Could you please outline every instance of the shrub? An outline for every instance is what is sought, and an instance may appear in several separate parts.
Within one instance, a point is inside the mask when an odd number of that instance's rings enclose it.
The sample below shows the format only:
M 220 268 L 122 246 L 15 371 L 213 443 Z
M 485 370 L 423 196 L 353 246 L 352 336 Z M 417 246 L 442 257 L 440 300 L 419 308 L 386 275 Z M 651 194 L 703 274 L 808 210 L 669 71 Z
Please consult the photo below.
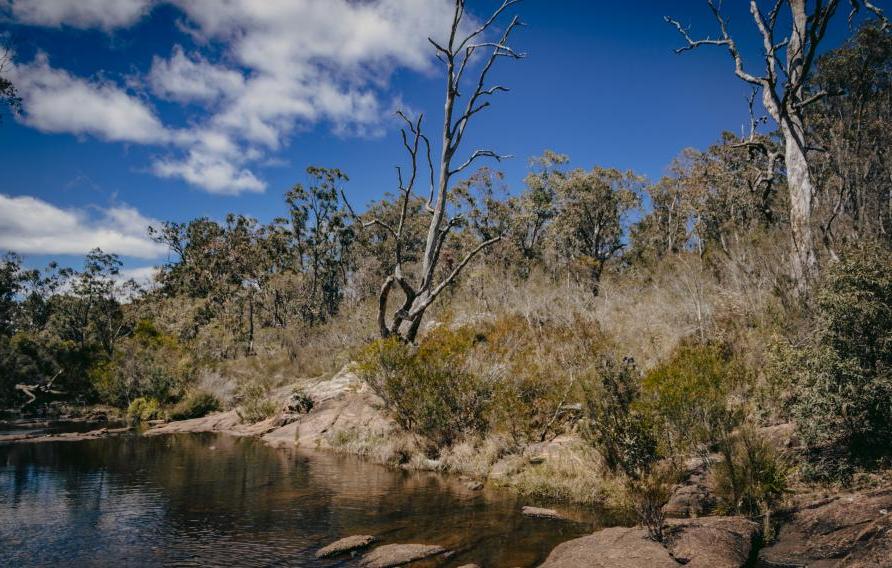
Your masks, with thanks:
M 236 394 L 239 404 L 236 410 L 238 416 L 243 423 L 256 423 L 271 417 L 276 413 L 277 409 L 276 403 L 268 397 L 269 393 L 269 388 L 256 382 L 249 382 L 240 386 Z
M 626 494 L 638 520 L 644 526 L 652 540 L 661 542 L 664 536 L 663 531 L 665 519 L 663 508 L 671 497 L 673 487 L 678 481 L 679 473 L 673 462 L 667 460 L 654 465 L 642 474 L 635 478 L 628 478 L 626 482 Z
M 767 523 L 769 513 L 788 491 L 788 467 L 771 445 L 760 436 L 754 428 L 746 426 L 742 428 L 719 443 L 719 451 L 723 459 L 713 466 L 711 478 L 712 491 L 717 496 L 721 513 L 753 516 L 764 515 Z
M 475 353 L 475 363 L 480 370 L 479 374 L 490 374 L 494 376 L 494 400 L 491 406 L 491 420 L 493 427 L 509 434 L 515 445 L 520 446 L 532 442 L 541 442 L 559 434 L 578 418 L 578 413 L 569 409 L 566 403 L 577 399 L 579 388 L 579 377 L 587 374 L 606 341 L 598 328 L 587 322 L 574 322 L 569 324 L 543 323 L 531 324 L 527 319 L 517 316 L 504 316 L 497 319 L 486 331 L 486 341 L 479 353 Z
M 642 381 L 641 410 L 650 416 L 661 433 L 665 454 L 670 454 L 696 449 L 702 450 L 731 430 L 739 421 L 741 414 L 728 406 L 728 398 L 735 387 L 742 382 L 743 371 L 721 347 L 715 345 L 683 344 L 674 352 L 670 358 L 647 373 Z
M 204 391 L 192 391 L 182 400 L 173 407 L 169 414 L 171 420 L 183 420 L 203 417 L 209 413 L 220 409 L 221 405 L 219 399 L 212 394 Z
M 846 478 L 855 463 L 870 463 L 892 449 L 892 252 L 878 245 L 864 244 L 843 252 L 840 261 L 828 267 L 816 294 L 814 326 L 804 345 L 786 350 L 787 364 L 780 367 L 792 371 L 794 379 L 794 395 L 791 408 L 801 438 L 809 453 L 810 462 L 803 472 L 817 478 Z
M 464 359 L 479 338 L 467 328 L 456 330 L 442 328 L 429 333 L 417 348 L 391 338 L 375 341 L 359 355 L 355 370 L 384 401 L 397 423 L 405 430 L 419 435 L 429 443 L 431 451 L 449 446 L 463 436 L 485 431 L 487 427 L 485 413 L 491 398 L 491 387 L 467 370 Z
M 161 405 L 157 399 L 140 397 L 133 400 L 128 407 L 127 414 L 130 419 L 137 422 L 145 422 L 151 420 L 164 419 L 164 414 Z
M 586 419 L 582 422 L 582 433 L 601 453 L 607 466 L 614 472 L 624 473 L 633 479 L 643 475 L 657 459 L 657 443 L 647 419 L 636 407 L 640 386 L 639 372 L 633 362 L 627 359 L 617 364 L 613 359 L 605 358 L 597 380 L 584 381 Z

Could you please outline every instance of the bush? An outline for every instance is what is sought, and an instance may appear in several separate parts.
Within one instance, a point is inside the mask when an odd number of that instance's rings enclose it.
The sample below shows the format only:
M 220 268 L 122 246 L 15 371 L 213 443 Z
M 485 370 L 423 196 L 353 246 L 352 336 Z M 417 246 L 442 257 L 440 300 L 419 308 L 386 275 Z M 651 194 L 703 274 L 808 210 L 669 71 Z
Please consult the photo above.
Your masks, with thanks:
M 770 444 L 766 441 L 751 427 L 744 427 L 719 443 L 719 451 L 723 459 L 713 466 L 711 479 L 712 491 L 717 496 L 721 513 L 753 516 L 764 515 L 767 521 L 770 512 L 788 491 L 788 467 Z
M 638 478 L 645 474 L 657 458 L 657 443 L 647 419 L 636 407 L 640 386 L 639 372 L 633 362 L 627 359 L 617 364 L 613 359 L 605 358 L 597 380 L 584 381 L 586 418 L 583 422 L 582 434 L 601 452 L 607 466 L 615 473 L 623 473 L 632 478 Z
M 173 407 L 169 414 L 171 420 L 184 420 L 203 417 L 209 413 L 220 409 L 221 405 L 219 399 L 214 395 L 204 391 L 192 391 L 182 400 Z
M 579 377 L 587 374 L 606 342 L 599 329 L 586 322 L 575 322 L 568 324 L 543 323 L 531 325 L 526 319 L 518 316 L 502 316 L 486 329 L 486 342 L 475 356 L 475 365 L 480 369 L 479 374 L 494 375 L 494 397 L 490 415 L 493 427 L 508 433 L 517 447 L 533 442 L 542 442 L 559 434 L 578 419 L 578 412 L 569 409 L 566 403 L 579 399 Z
M 673 487 L 678 481 L 679 473 L 673 462 L 666 460 L 655 465 L 636 478 L 629 478 L 626 482 L 626 494 L 638 520 L 644 526 L 652 540 L 661 542 L 664 536 L 663 531 L 665 517 L 663 509 L 671 497 Z
M 269 388 L 261 384 L 254 382 L 250 382 L 240 386 L 236 394 L 239 404 L 236 410 L 238 416 L 243 423 L 256 423 L 271 417 L 277 412 L 278 408 L 275 402 L 268 398 L 269 392 Z
M 151 420 L 164 419 L 164 413 L 158 400 L 152 398 L 140 397 L 133 400 L 128 407 L 127 414 L 130 419 L 137 422 L 145 422 Z
M 731 409 L 728 404 L 729 395 L 742 381 L 743 371 L 725 350 L 716 345 L 682 344 L 667 361 L 659 365 L 646 374 L 642 382 L 641 410 L 650 416 L 662 435 L 663 450 L 667 455 L 694 449 L 703 450 L 734 428 L 741 418 L 740 413 Z
M 813 329 L 803 347 L 794 347 L 785 351 L 786 362 L 780 368 L 788 370 L 794 378 L 794 394 L 791 409 L 799 434 L 809 453 L 810 462 L 803 472 L 815 478 L 846 478 L 851 472 L 851 467 L 858 463 L 870 463 L 888 454 L 892 445 L 892 252 L 878 245 L 865 244 L 843 252 L 841 260 L 828 268 L 817 291 Z
M 450 446 L 463 436 L 484 432 L 487 428 L 486 411 L 491 399 L 492 388 L 466 369 L 465 360 L 479 338 L 467 328 L 456 330 L 441 328 L 428 334 L 417 348 L 391 338 L 375 341 L 359 355 L 355 368 L 357 373 L 383 400 L 396 421 L 403 429 L 423 437 L 430 444 L 429 451 Z

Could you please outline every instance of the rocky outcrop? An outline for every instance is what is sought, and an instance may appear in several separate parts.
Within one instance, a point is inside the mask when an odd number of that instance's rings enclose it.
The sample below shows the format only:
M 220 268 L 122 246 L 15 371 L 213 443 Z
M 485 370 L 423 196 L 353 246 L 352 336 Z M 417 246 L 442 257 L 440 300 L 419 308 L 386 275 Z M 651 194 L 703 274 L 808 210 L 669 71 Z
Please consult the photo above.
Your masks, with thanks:
M 883 489 L 842 495 L 805 504 L 795 510 L 781 527 L 776 542 L 759 553 L 760 564 L 767 567 L 812 566 L 848 568 L 884 567 L 892 568 L 892 486 Z
M 670 520 L 665 533 L 664 544 L 675 560 L 690 568 L 739 568 L 746 565 L 750 558 L 759 530 L 758 524 L 741 517 L 705 517 L 697 519 Z
M 446 554 L 447 550 L 441 546 L 420 544 L 390 544 L 377 547 L 365 555 L 360 565 L 366 568 L 387 568 L 405 565 L 412 562 Z
M 740 568 L 747 565 L 758 530 L 757 524 L 738 517 L 708 517 L 700 519 L 673 520 L 669 523 L 663 544 L 650 539 L 644 529 L 616 527 L 605 529 L 588 536 L 566 542 L 555 548 L 542 566 L 548 568 L 637 568 L 646 566 L 656 568 L 676 568 L 683 565 L 692 568 Z
M 645 530 L 634 528 L 613 527 L 599 531 L 591 535 L 568 541 L 559 545 L 551 552 L 540 568 L 639 568 L 643 567 L 656 568 L 677 568 L 680 564 L 674 560 L 663 546 L 649 539 Z
M 343 538 L 328 545 L 317 551 L 316 558 L 324 558 L 331 557 L 356 551 L 367 547 L 376 541 L 375 537 L 368 535 L 355 535 Z
M 704 460 L 696 459 L 688 462 L 688 474 L 684 482 L 675 487 L 669 500 L 663 508 L 664 514 L 668 517 L 684 518 L 689 517 L 698 517 L 709 514 L 715 506 L 715 498 L 711 493 L 707 481 L 707 466 Z
M 0 435 L 0 443 L 32 443 L 66 441 L 79 441 L 96 439 L 123 434 L 131 430 L 130 426 L 120 428 L 102 428 L 86 432 L 76 432 L 44 434 Z

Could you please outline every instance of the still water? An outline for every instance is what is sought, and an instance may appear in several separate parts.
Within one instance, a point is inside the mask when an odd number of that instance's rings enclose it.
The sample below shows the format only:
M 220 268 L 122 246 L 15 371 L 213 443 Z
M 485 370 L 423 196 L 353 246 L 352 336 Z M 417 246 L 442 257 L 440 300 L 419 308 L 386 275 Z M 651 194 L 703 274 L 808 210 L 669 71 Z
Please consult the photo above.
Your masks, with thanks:
M 567 523 L 529 519 L 520 514 L 520 506 L 530 503 L 503 491 L 470 491 L 457 479 L 431 474 L 407 473 L 370 464 L 357 459 L 320 452 L 272 449 L 253 439 L 207 434 L 187 434 L 155 437 L 130 436 L 75 442 L 56 442 L 0 446 L 0 566 L 355 566 L 356 560 L 317 561 L 313 554 L 322 546 L 350 534 L 374 534 L 383 542 L 438 544 L 459 552 L 439 566 L 458 566 L 472 561 L 486 567 L 536 566 L 556 544 L 591 531 L 593 522 Z

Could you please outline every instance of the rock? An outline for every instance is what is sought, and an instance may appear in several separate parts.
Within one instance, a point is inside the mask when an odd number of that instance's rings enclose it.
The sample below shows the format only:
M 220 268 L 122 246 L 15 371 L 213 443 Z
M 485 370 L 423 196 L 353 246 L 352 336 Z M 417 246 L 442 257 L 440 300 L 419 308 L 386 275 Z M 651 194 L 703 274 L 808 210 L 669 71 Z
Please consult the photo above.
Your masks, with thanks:
M 668 523 L 664 543 L 660 544 L 650 539 L 644 529 L 616 527 L 602 530 L 591 535 L 563 543 L 553 550 L 542 567 L 547 568 L 636 568 L 645 566 L 651 568 L 676 568 L 684 564 L 687 568 L 741 568 L 747 564 L 758 529 L 756 524 L 741 517 L 707 517 L 699 519 L 672 520 Z
M 464 483 L 466 488 L 471 491 L 478 491 L 483 489 L 484 485 L 482 482 L 474 480 Z
M 664 547 L 648 538 L 646 530 L 634 528 L 614 527 L 599 531 L 591 535 L 565 542 L 554 548 L 540 568 L 677 568 L 681 565 L 672 558 Z
M 480 566 L 472 563 L 473 564 L 466 564 L 459 567 L 460 568 L 480 568 Z
M 320 549 L 316 554 L 316 558 L 324 558 L 355 551 L 369 546 L 376 540 L 375 537 L 368 535 L 353 535 L 336 541 Z
M 705 517 L 697 519 L 687 519 L 669 520 L 664 537 L 664 545 L 675 559 L 689 568 L 739 568 L 747 565 L 759 528 L 758 524 L 741 517 Z
M 524 506 L 522 509 L 522 513 L 528 517 L 537 518 L 559 520 L 568 520 L 566 517 L 557 511 L 552 509 L 543 508 L 528 506 Z
M 362 558 L 361 566 L 368 568 L 386 568 L 399 566 L 420 560 L 447 553 L 446 549 L 440 546 L 420 544 L 390 544 L 377 547 Z
M 833 498 L 812 502 L 799 507 L 781 528 L 775 543 L 761 551 L 759 555 L 760 565 L 769 567 L 804 566 L 829 566 L 851 568 L 881 567 L 892 568 L 892 516 L 887 513 L 892 507 L 892 486 L 881 489 L 840 495 Z

